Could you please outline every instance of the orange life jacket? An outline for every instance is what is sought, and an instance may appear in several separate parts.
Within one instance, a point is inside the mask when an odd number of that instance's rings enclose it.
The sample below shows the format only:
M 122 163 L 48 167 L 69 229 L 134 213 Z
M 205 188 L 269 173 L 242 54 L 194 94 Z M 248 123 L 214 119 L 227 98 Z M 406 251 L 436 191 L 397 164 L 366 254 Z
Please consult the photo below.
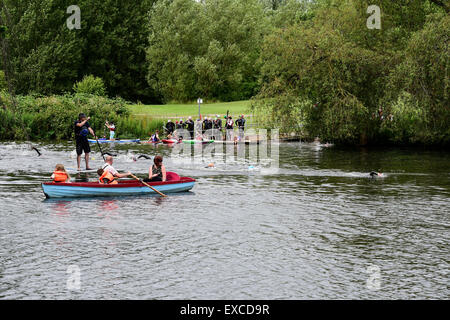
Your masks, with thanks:
M 62 171 L 54 171 L 53 173 L 54 177 L 53 181 L 56 182 L 66 182 L 68 178 L 68 176 L 66 172 Z
M 114 184 L 118 184 L 118 183 L 115 179 L 115 178 L 109 171 L 105 170 L 104 169 L 104 173 L 100 177 L 99 179 L 100 183 Z M 104 179 L 107 179 L 107 181 L 104 181 Z

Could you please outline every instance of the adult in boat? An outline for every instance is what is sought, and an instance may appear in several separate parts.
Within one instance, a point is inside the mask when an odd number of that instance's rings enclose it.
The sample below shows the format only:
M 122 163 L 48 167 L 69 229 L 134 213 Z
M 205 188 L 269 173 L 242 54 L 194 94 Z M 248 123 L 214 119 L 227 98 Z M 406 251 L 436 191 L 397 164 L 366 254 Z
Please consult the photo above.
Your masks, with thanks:
M 167 123 L 165 129 L 166 127 L 167 134 L 173 134 L 173 133 L 175 129 L 175 124 L 169 119 Z
M 113 160 L 114 160 L 112 156 L 107 156 L 104 164 L 102 167 L 104 178 L 109 178 L 107 179 L 111 181 L 110 183 L 116 178 L 123 178 L 127 177 L 131 175 L 131 172 L 129 172 L 121 174 L 113 167 Z M 99 170 L 97 174 L 100 174 Z M 110 178 L 113 177 L 113 179 Z
M 78 120 L 74 124 L 74 128 L 76 144 L 77 162 L 77 168 L 79 172 L 81 169 L 81 156 L 84 151 L 85 157 L 86 170 L 93 170 L 89 166 L 89 154 L 91 150 L 88 140 L 88 135 L 89 133 L 95 136 L 95 134 L 89 124 L 90 117 L 86 117 L 85 113 L 80 113 Z
M 105 125 L 110 131 L 110 137 L 109 139 L 114 141 L 115 139 L 115 132 L 116 128 L 114 123 L 113 122 L 109 123 L 107 120 L 105 123 Z
M 159 131 L 157 130 L 156 129 L 155 134 L 152 135 L 150 139 L 151 142 L 156 143 L 160 142 L 161 141 L 159 137 Z
M 149 177 L 143 180 L 145 182 L 166 181 L 166 169 L 164 165 L 163 164 L 163 159 L 161 156 L 157 155 L 154 159 L 154 163 L 149 169 Z
M 194 125 L 195 127 L 194 121 L 193 121 L 191 116 L 189 116 L 189 117 L 185 124 L 186 124 L 188 132 L 190 133 L 191 139 L 193 139 L 194 135 Z

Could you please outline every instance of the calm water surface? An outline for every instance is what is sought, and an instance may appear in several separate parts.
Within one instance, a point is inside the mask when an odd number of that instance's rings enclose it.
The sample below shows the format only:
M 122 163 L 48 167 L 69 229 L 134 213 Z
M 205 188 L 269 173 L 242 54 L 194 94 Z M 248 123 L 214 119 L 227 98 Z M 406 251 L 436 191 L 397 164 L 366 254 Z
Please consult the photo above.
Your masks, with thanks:
M 443 299 L 449 299 L 450 153 L 412 149 L 388 149 L 380 150 L 327 148 L 310 144 L 292 143 L 280 145 L 280 168 L 278 172 L 255 164 L 256 170 L 248 170 L 249 163 L 240 160 L 208 170 L 200 159 L 188 165 L 187 157 L 170 155 L 170 148 L 132 145 L 110 147 L 118 155 L 114 166 L 144 176 L 152 161 L 141 159 L 134 163 L 130 155 L 162 153 L 168 169 L 198 179 L 193 191 L 162 199 L 155 196 L 52 200 L 45 200 L 39 183 L 49 178 L 56 162 L 75 168 L 74 148 L 72 144 L 40 144 L 41 158 L 24 144 L 2 143 L 0 147 L 0 298 L 5 299 Z M 80 269 L 80 290 L 68 290 L 69 267 L 74 265 Z M 374 180 L 367 178 L 370 170 L 382 170 L 386 177 Z M 94 151 L 92 167 L 101 166 L 101 156 Z M 95 175 L 78 177 L 95 179 Z

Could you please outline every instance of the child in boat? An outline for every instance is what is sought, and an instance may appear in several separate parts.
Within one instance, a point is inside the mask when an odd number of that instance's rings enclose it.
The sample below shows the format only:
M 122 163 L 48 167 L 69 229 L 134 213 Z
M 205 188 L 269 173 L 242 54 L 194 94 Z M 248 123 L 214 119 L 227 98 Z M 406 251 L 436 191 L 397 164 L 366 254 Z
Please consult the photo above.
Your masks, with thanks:
M 60 164 L 57 164 L 53 173 L 51 177 L 53 180 L 53 182 L 60 183 L 69 183 L 70 181 L 70 177 L 68 173 L 66 171 L 64 165 Z
M 143 180 L 145 182 L 166 181 L 166 169 L 164 165 L 162 164 L 163 160 L 162 156 L 157 155 L 154 159 L 154 165 L 152 165 L 149 169 L 149 177 Z
M 118 184 L 118 182 L 114 177 L 108 170 L 99 169 L 98 168 L 97 173 L 99 176 L 99 183 L 104 184 Z

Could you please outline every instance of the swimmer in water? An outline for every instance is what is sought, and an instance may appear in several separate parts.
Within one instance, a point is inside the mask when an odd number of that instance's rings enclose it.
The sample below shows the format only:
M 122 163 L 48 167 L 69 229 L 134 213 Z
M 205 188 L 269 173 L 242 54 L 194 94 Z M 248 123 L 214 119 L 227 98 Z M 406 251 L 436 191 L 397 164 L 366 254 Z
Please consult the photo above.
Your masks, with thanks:
M 370 174 L 371 178 L 382 177 L 383 177 L 383 174 L 379 172 L 372 171 L 371 173 L 370 171 Z

